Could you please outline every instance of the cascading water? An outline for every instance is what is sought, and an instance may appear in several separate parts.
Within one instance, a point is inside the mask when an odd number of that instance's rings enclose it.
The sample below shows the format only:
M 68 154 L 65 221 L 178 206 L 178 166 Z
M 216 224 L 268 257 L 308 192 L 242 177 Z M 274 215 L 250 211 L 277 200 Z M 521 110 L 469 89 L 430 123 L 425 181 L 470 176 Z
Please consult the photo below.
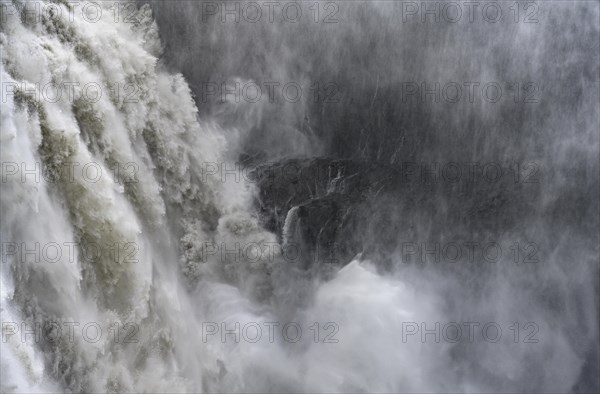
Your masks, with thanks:
M 305 202 L 286 198 L 281 233 L 264 225 L 256 208 L 259 185 L 245 177 L 220 177 L 223 168 L 237 168 L 241 153 L 257 154 L 256 135 L 278 144 L 266 161 L 321 155 L 318 138 L 336 145 L 320 134 L 289 126 L 303 117 L 295 112 L 314 111 L 306 103 L 274 109 L 267 104 L 223 103 L 215 113 L 202 108 L 185 79 L 196 77 L 170 71 L 179 59 L 165 59 L 179 49 L 175 38 L 161 45 L 156 18 L 170 2 L 146 4 L 125 15 L 119 2 L 1 0 L 1 183 L 2 296 L 1 392 L 45 392 L 543 392 L 594 391 L 598 384 L 593 375 L 597 368 L 598 316 L 597 180 L 598 164 L 583 164 L 584 178 L 579 184 L 592 200 L 580 200 L 594 220 L 561 228 L 562 219 L 546 220 L 544 214 L 560 207 L 571 184 L 562 166 L 552 174 L 550 186 L 528 190 L 532 215 L 499 235 L 506 246 L 522 235 L 543 235 L 544 265 L 514 267 L 502 261 L 490 269 L 424 267 L 399 263 L 382 269 L 376 253 L 363 260 L 360 254 L 331 268 L 307 270 L 291 261 L 286 252 L 303 230 L 307 240 L 328 238 L 329 218 L 324 216 L 314 232 L 302 228 L 312 203 L 326 196 L 343 207 L 340 222 L 351 216 L 354 183 L 371 181 L 359 170 L 326 169 L 325 183 L 319 186 L 320 176 L 298 185 L 309 194 Z M 384 219 L 399 224 L 380 236 L 373 221 L 352 233 L 365 244 L 404 232 L 437 234 L 430 207 L 450 221 L 452 205 L 436 197 L 411 198 L 411 189 L 401 190 L 407 201 L 384 200 L 380 179 L 373 184 L 373 204 Z M 580 118 L 580 139 L 550 136 L 549 150 L 537 152 L 540 163 L 551 153 L 557 161 L 597 157 L 597 109 L 592 102 L 574 110 Z M 475 324 L 476 339 L 457 343 L 450 340 L 414 340 L 414 331 L 441 323 L 494 322 L 506 331 L 498 341 L 485 340 Z M 436 154 L 409 143 L 391 151 L 367 138 L 360 149 L 394 165 L 407 148 L 431 158 Z M 513 334 L 530 335 L 530 328 L 509 329 L 512 322 L 535 322 L 534 343 L 515 342 Z M 365 96 L 372 111 L 380 97 L 391 94 L 379 88 L 396 77 L 390 74 L 388 82 L 377 77 L 375 91 Z M 266 245 L 271 253 L 254 255 L 231 252 L 232 245 Z M 404 257 L 400 248 L 380 251 L 394 262 Z M 381 17 L 391 5 L 379 3 L 368 10 Z M 454 236 L 464 230 L 465 221 L 449 223 Z M 405 42 L 407 55 L 427 41 Z M 219 56 L 224 73 L 240 71 Z M 293 51 L 282 50 L 292 39 L 273 46 L 293 57 Z M 514 33 L 529 44 L 530 30 Z M 273 137 L 273 124 L 280 124 L 283 137 Z M 274 75 L 286 75 L 287 70 L 273 66 Z M 358 28 L 348 27 L 348 36 L 360 35 Z M 323 127 L 340 124 L 322 119 Z M 210 45 L 233 45 L 214 39 Z M 308 86 L 309 76 L 295 78 Z M 264 77 L 250 74 L 239 81 Z M 357 5 L 359 18 L 368 14 Z M 424 203 L 412 210 L 413 199 Z M 446 139 L 422 138 L 442 144 Z M 171 7 L 194 7 L 193 2 Z M 585 75 L 597 85 L 598 77 Z

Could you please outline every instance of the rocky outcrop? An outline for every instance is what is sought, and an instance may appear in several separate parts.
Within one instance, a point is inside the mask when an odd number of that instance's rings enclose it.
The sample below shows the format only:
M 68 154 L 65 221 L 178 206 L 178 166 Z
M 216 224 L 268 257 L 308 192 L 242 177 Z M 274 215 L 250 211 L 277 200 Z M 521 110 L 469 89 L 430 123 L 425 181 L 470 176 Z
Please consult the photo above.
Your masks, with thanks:
M 515 182 L 507 167 L 503 168 L 503 177 L 492 180 L 476 174 L 456 181 L 421 165 L 410 163 L 395 165 L 323 158 L 290 160 L 258 166 L 252 173 L 259 189 L 258 206 L 262 222 L 267 229 L 278 234 L 283 245 L 288 247 L 288 259 L 304 268 L 327 264 L 345 264 L 358 254 L 377 261 L 385 267 L 402 253 L 402 246 L 408 244 L 438 244 L 442 242 L 496 242 L 508 229 L 515 230 L 519 223 L 536 210 L 535 202 L 539 196 L 539 182 L 523 183 Z

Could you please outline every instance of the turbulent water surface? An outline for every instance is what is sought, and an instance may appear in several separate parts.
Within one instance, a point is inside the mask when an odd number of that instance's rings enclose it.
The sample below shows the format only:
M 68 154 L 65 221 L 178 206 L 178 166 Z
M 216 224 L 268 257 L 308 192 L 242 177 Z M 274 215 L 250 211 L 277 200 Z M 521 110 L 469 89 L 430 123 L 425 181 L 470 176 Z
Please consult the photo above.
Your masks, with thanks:
M 598 392 L 599 220 L 599 7 L 596 1 L 558 2 L 501 2 L 307 1 L 289 2 L 203 1 L 51 1 L 1 0 L 1 268 L 2 326 L 0 391 L 9 393 L 56 392 L 382 392 L 439 393 L 462 392 Z

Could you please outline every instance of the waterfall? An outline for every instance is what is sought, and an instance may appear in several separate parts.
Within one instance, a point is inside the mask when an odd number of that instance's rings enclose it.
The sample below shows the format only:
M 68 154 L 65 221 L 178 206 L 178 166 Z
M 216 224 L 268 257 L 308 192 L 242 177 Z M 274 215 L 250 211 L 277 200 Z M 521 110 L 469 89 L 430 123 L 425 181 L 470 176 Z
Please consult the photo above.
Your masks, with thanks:
M 59 387 L 73 391 L 198 391 L 202 386 L 200 357 L 185 351 L 197 337 L 181 319 L 193 316 L 190 297 L 184 294 L 181 271 L 193 277 L 200 263 L 195 255 L 179 262 L 179 237 L 209 240 L 204 233 L 211 211 L 225 218 L 240 209 L 227 196 L 219 182 L 201 181 L 202 163 L 221 163 L 225 150 L 224 139 L 216 126 L 199 122 L 190 91 L 182 76 L 170 74 L 160 68 L 157 57 L 160 49 L 156 27 L 146 6 L 133 16 L 137 23 L 114 22 L 111 3 L 101 2 L 101 18 L 92 21 L 84 19 L 86 4 L 53 3 L 54 16 L 41 13 L 23 21 L 18 12 L 4 14 L 2 38 L 2 82 L 6 100 L 2 104 L 2 160 L 5 177 L 2 186 L 2 239 L 3 243 L 2 288 L 3 322 L 11 322 L 4 329 L 15 330 L 3 353 L 3 368 L 8 368 L 3 390 L 21 392 L 33 390 L 47 391 Z M 22 330 L 46 325 L 53 321 L 63 331 L 72 325 L 74 336 L 58 335 L 56 339 L 21 338 Z M 37 6 L 48 7 L 48 3 L 2 3 L 9 10 Z M 184 370 L 194 371 L 193 379 L 185 378 Z M 129 86 L 139 90 L 130 96 Z M 57 258 L 47 259 L 46 250 Z M 35 250 L 28 259 L 27 250 Z
M 438 269 L 400 263 L 406 250 L 394 247 L 387 257 L 398 263 L 395 269 L 382 269 L 375 260 L 359 257 L 334 267 L 329 277 L 312 276 L 285 253 L 300 229 L 297 205 L 287 211 L 280 242 L 265 226 L 255 206 L 259 187 L 238 163 L 245 143 L 257 147 L 256 132 L 264 133 L 265 141 L 286 141 L 268 159 L 286 157 L 296 143 L 298 156 L 306 156 L 316 142 L 312 129 L 308 136 L 287 123 L 301 119 L 289 105 L 276 110 L 264 104 L 226 102 L 215 114 L 201 112 L 193 85 L 165 59 L 176 46 L 165 47 L 157 21 L 160 8 L 117 1 L 3 0 L 0 39 L 2 100 L 0 117 L 1 203 L 1 393 L 85 392 L 158 392 L 181 393 L 218 392 L 568 392 L 587 379 L 597 360 L 591 353 L 598 340 L 597 317 L 597 247 L 592 246 L 596 221 L 572 232 L 559 232 L 559 224 L 532 215 L 530 224 L 512 227 L 513 235 L 544 234 L 545 265 L 509 265 L 514 249 L 505 248 L 501 263 L 474 273 L 473 265 Z M 370 227 L 354 228 L 355 239 L 385 238 L 407 228 L 435 234 L 435 225 L 424 220 L 412 226 L 413 215 L 430 213 L 427 197 L 413 198 L 408 187 L 397 194 L 405 198 L 394 212 L 376 194 L 372 200 L 382 217 L 399 225 L 380 235 Z M 563 160 L 594 157 L 597 138 L 585 128 L 578 139 L 552 140 L 550 151 Z M 347 192 L 365 174 L 352 170 L 349 182 L 343 170 L 330 168 L 322 188 L 314 181 L 314 201 Z M 569 183 L 566 172 L 558 171 L 548 178 L 560 186 L 531 203 L 531 212 L 545 214 L 563 203 Z M 466 344 L 445 340 L 429 342 L 429 338 L 448 335 L 459 326 Z M 490 340 L 480 330 L 487 323 L 504 330 L 500 339 Z M 376 92 L 365 98 L 374 106 L 386 94 L 378 75 Z M 432 200 L 441 219 L 452 218 L 443 202 Z M 275 125 L 262 131 L 260 123 L 276 112 Z M 461 232 L 464 221 L 449 223 L 453 235 Z M 389 146 L 375 137 L 380 157 Z M 537 342 L 515 341 L 516 332 Z M 506 231 L 503 247 L 516 241 Z M 406 151 L 394 148 L 392 163 Z M 590 165 L 586 174 L 592 178 L 598 168 Z M 381 3 L 372 12 L 387 15 Z M 421 211 L 411 201 L 425 201 Z M 280 126 L 282 135 L 269 135 Z M 598 212 L 590 202 L 589 215 Z M 349 27 L 350 35 L 362 33 Z

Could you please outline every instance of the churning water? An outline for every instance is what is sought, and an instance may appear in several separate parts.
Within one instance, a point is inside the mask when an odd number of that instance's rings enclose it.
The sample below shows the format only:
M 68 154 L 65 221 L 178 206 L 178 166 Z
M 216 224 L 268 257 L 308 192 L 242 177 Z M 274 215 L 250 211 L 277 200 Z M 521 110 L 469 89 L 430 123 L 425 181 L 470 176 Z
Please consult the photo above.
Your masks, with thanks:
M 1 0 L 1 183 L 2 296 L 1 392 L 414 392 L 595 392 L 598 388 L 598 26 L 599 10 L 597 2 L 481 2 L 470 18 L 468 2 L 454 2 L 450 8 L 433 2 L 284 2 L 277 6 L 255 2 L 159 1 L 135 3 Z M 278 196 L 252 177 L 252 170 L 298 158 L 292 173 L 320 166 L 314 157 L 358 163 L 350 173 L 330 167 L 277 190 Z M 335 264 L 316 257 L 298 264 L 307 245 L 342 244 Z M 437 171 L 436 186 L 379 174 L 418 174 L 425 161 L 427 174 Z M 461 183 L 474 163 L 485 169 L 480 182 Z M 258 205 L 271 209 L 278 225 L 269 225 Z M 354 200 L 357 181 L 365 194 Z M 464 178 L 455 184 L 457 162 Z M 505 19 L 491 22 L 498 8 Z M 496 182 L 499 167 L 506 179 Z

